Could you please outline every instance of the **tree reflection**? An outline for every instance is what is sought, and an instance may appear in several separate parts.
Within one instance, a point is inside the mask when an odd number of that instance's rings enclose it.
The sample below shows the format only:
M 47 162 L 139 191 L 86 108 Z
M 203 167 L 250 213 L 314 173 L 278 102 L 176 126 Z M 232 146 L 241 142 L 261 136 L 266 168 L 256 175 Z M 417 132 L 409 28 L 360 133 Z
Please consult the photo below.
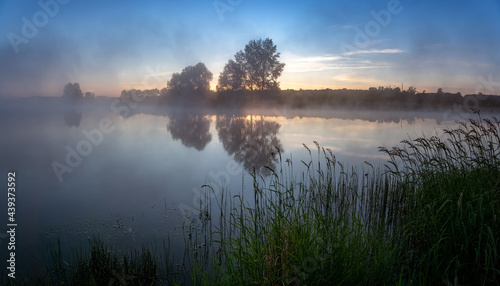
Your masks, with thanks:
M 78 127 L 80 124 L 82 117 L 82 112 L 77 110 L 77 109 L 72 108 L 72 109 L 67 110 L 64 115 L 64 120 L 67 126 L 71 127 L 73 126 Z
M 252 115 L 250 119 L 238 117 L 217 116 L 216 128 L 220 140 L 224 148 L 229 155 L 234 155 L 235 161 L 242 163 L 245 169 L 251 172 L 255 168 L 256 173 L 268 176 L 271 172 L 265 166 L 275 169 L 277 160 L 278 160 L 274 154 L 277 153 L 277 147 L 280 151 L 284 151 L 281 143 L 277 136 L 280 126 L 278 122 L 264 120 L 262 116 L 256 121 Z
M 181 140 L 182 144 L 187 147 L 193 147 L 199 151 L 203 150 L 208 143 L 212 140 L 212 136 L 209 132 L 210 124 L 210 120 L 203 116 L 197 115 L 177 114 L 179 115 L 172 115 L 167 126 L 167 130 L 171 133 L 172 138 L 175 140 Z

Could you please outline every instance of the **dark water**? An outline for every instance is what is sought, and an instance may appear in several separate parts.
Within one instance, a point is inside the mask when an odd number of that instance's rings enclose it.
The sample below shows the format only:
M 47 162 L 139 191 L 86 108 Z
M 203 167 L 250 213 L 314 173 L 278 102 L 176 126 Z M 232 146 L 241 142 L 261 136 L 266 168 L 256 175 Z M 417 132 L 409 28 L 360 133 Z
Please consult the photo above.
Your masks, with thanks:
M 309 156 L 302 143 L 315 150 L 314 141 L 332 150 L 338 160 L 350 165 L 362 165 L 365 160 L 381 165 L 387 157 L 378 152 L 378 146 L 393 146 L 405 138 L 433 134 L 443 128 L 457 126 L 455 121 L 444 121 L 442 113 L 383 112 L 323 110 L 257 110 L 219 111 L 167 110 L 163 107 L 150 107 L 138 108 L 132 112 L 112 112 L 109 102 L 88 106 L 67 107 L 46 103 L 3 103 L 0 116 L 1 138 L 0 144 L 1 162 L 1 174 L 7 183 L 7 171 L 16 171 L 16 250 L 18 270 L 38 268 L 44 261 L 50 243 L 60 239 L 64 251 L 87 244 L 87 238 L 97 235 L 110 245 L 123 250 L 145 244 L 156 247 L 170 236 L 176 252 L 182 253 L 182 225 L 187 220 L 196 219 L 200 196 L 205 191 L 200 187 L 209 181 L 216 189 L 225 184 L 234 194 L 242 189 L 251 190 L 250 170 L 265 177 L 270 173 L 264 166 L 276 168 L 279 164 L 278 148 L 282 153 L 282 161 L 291 157 L 297 174 L 303 171 L 301 160 L 309 161 Z M 8 258 L 7 243 L 7 198 L 0 202 L 4 228 L 0 237 L 0 252 L 3 262 Z M 3 192 L 7 193 L 6 182 Z

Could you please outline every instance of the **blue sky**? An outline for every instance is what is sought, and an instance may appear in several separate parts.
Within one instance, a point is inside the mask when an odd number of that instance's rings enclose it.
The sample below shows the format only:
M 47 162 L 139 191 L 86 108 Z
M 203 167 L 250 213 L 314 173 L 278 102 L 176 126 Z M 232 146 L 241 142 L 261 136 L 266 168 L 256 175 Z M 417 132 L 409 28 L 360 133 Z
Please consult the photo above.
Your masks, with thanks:
M 0 96 L 60 96 L 66 82 L 79 82 L 84 91 L 93 91 L 97 95 L 118 96 L 122 89 L 163 88 L 173 72 L 178 72 L 188 65 L 204 62 L 214 75 L 213 88 L 226 62 L 252 39 L 272 38 L 286 65 L 280 81 L 282 89 L 357 88 L 366 89 L 371 86 L 415 86 L 418 90 L 436 91 L 440 86 L 446 91 L 468 93 L 476 91 L 500 94 L 500 2 L 491 0 L 479 1 L 368 0 L 308 1 L 213 0 L 171 1 L 92 1 L 68 0 L 13 1 L 0 1 Z M 38 31 L 30 30 L 27 26 L 33 25 Z

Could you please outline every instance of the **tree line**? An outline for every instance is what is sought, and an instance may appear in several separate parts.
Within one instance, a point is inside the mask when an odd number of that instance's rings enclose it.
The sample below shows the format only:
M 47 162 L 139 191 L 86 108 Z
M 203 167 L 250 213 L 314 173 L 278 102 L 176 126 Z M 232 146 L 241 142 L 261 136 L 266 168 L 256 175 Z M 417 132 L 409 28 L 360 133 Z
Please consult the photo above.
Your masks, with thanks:
M 494 95 L 486 96 L 481 94 L 463 96 L 459 93 L 448 93 L 439 88 L 436 93 L 417 92 L 416 88 L 412 86 L 405 90 L 399 88 L 381 87 L 372 87 L 367 90 L 330 89 L 318 90 L 280 90 L 280 84 L 278 80 L 284 70 L 285 64 L 279 61 L 280 55 L 276 46 L 270 38 L 252 40 L 241 50 L 236 52 L 233 59 L 228 60 L 219 76 L 215 92 L 209 87 L 214 75 L 201 61 L 195 65 L 186 67 L 179 73 L 173 73 L 165 88 L 161 89 L 137 90 L 138 89 L 125 90 L 121 92 L 120 98 L 125 104 L 139 100 L 146 103 L 177 105 L 181 104 L 206 107 L 229 106 L 285 106 L 293 108 L 301 108 L 311 106 L 325 106 L 347 108 L 370 108 L 375 109 L 388 108 L 411 109 L 435 109 L 461 106 L 466 107 L 477 107 L 469 102 L 477 103 L 476 98 L 481 98 L 482 108 L 500 108 L 500 97 Z M 82 98 L 95 98 L 94 94 L 90 92 L 83 94 L 78 83 L 68 83 L 64 89 L 63 97 L 72 100 L 78 100 Z
M 67 83 L 64 88 L 63 94 L 62 97 L 67 100 L 76 101 L 80 100 L 84 98 L 89 99 L 95 98 L 95 94 L 92 92 L 85 92 L 85 95 L 82 91 L 79 83 Z

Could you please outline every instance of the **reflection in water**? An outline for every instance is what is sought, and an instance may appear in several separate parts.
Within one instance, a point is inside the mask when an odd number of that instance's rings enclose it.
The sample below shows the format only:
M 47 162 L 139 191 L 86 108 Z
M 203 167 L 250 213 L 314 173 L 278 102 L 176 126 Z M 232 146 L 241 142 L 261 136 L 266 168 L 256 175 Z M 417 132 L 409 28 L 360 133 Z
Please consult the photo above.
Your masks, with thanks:
M 70 127 L 74 126 L 77 127 L 79 126 L 82 118 L 82 112 L 76 109 L 72 108 L 72 109 L 67 110 L 64 115 L 64 120 L 67 126 L 68 125 Z
M 212 140 L 212 136 L 209 131 L 210 125 L 210 120 L 203 116 L 199 115 L 188 115 L 185 114 L 181 115 L 172 115 L 167 126 L 167 130 L 171 133 L 172 138 L 175 140 L 181 140 L 182 144 L 188 147 L 193 147 L 199 151 L 203 150 L 208 143 Z
M 277 148 L 283 153 L 283 147 L 277 136 L 280 126 L 279 122 L 269 121 L 265 121 L 261 115 L 259 120 L 254 120 L 252 115 L 249 121 L 247 118 L 235 117 L 217 116 L 216 128 L 219 138 L 224 148 L 229 155 L 234 155 L 235 161 L 242 163 L 245 169 L 252 172 L 254 168 L 257 173 L 268 176 L 270 172 L 265 166 L 275 169 L 275 164 L 278 160 L 273 154 L 277 153 Z

